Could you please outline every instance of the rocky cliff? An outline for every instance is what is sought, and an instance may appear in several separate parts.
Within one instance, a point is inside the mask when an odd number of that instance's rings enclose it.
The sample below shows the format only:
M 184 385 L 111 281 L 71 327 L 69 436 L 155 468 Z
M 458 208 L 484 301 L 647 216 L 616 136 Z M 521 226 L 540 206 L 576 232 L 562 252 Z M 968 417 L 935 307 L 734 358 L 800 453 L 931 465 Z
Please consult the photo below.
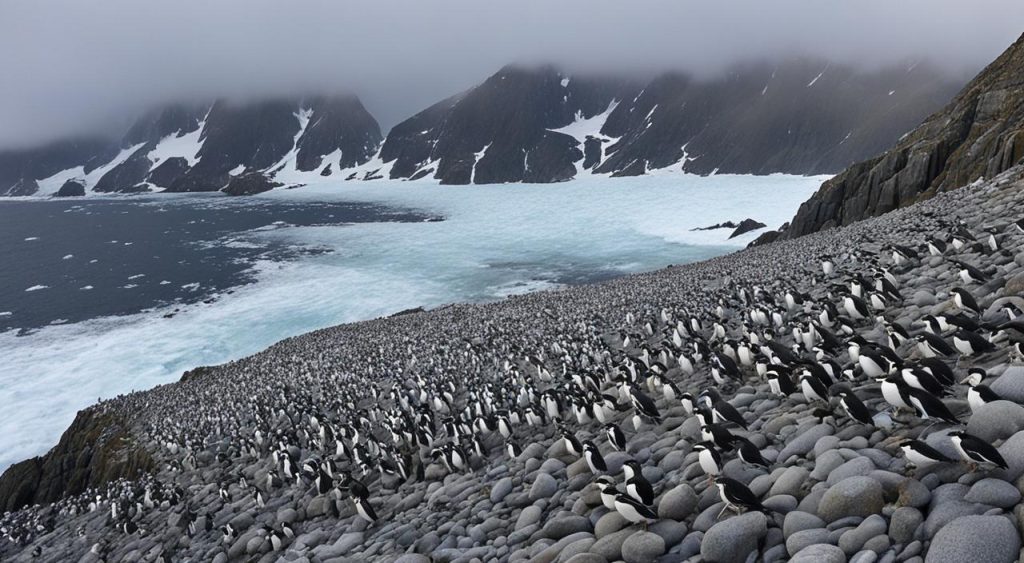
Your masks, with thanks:
M 149 455 L 134 445 L 126 422 L 114 415 L 99 412 L 96 408 L 81 411 L 55 447 L 46 454 L 11 466 L 0 477 L 0 512 L 17 509 L 27 505 L 52 502 L 68 495 L 81 493 L 88 487 L 94 487 L 122 477 L 132 477 L 155 468 Z
M 1024 159 L 1024 35 L 962 89 L 949 104 L 929 117 L 918 127 L 903 137 L 889 150 L 852 166 L 823 184 L 816 194 L 801 206 L 784 237 L 793 238 L 823 229 L 844 225 L 931 197 L 940 192 L 959 188 L 980 178 L 990 178 Z

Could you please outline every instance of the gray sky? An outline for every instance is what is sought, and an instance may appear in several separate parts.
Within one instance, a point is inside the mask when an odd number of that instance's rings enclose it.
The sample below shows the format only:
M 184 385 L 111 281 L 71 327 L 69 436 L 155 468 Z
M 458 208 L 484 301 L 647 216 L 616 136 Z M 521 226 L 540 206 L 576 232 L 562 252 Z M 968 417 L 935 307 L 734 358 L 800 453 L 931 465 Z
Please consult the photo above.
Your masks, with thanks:
M 956 72 L 979 69 L 1024 32 L 1024 0 L 516 0 L 101 0 L 0 0 L 0 147 L 34 144 L 64 135 L 119 128 L 144 107 L 172 100 L 354 90 L 385 129 L 433 102 L 471 86 L 509 62 L 552 62 L 575 68 L 606 71 L 677 68 L 708 74 L 738 60 L 803 54 L 874 66 L 923 58 Z

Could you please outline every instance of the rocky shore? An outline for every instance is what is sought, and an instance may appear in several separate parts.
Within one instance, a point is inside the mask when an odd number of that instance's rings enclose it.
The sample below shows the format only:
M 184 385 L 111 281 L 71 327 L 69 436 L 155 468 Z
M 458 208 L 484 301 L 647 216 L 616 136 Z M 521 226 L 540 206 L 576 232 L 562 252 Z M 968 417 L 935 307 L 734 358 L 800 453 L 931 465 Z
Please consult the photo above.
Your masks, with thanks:
M 577 563 L 664 561 L 937 562 L 1018 560 L 1024 521 L 1024 367 L 1019 356 L 1024 334 L 1012 321 L 1024 308 L 1024 233 L 1015 223 L 1024 216 L 1024 171 L 1017 169 L 867 221 L 692 264 L 586 286 L 529 294 L 486 305 L 460 305 L 335 327 L 286 340 L 252 357 L 193 372 L 176 383 L 105 401 L 83 412 L 57 448 L 42 458 L 16 465 L 0 477 L 0 507 L 10 510 L 1 517 L 0 559 L 7 561 L 557 561 Z M 996 463 L 965 459 L 954 443 L 959 429 L 997 450 Z M 910 404 L 895 411 L 879 380 L 904 374 L 927 389 L 898 384 Z M 628 498 L 641 488 L 634 472 L 652 487 L 648 516 L 625 500 L 606 505 L 609 487 Z M 931 446 L 944 460 L 931 464 L 908 459 L 901 446 L 909 438 Z M 996 400 L 973 401 L 963 380 L 977 367 Z M 752 500 L 721 494 L 733 482 L 750 492 Z M 867 419 L 855 417 L 847 391 L 864 403 Z M 607 425 L 621 429 L 625 445 L 619 448 Z M 716 451 L 720 464 L 709 463 L 701 450 Z M 952 353 L 927 338 L 926 333 L 947 343 Z

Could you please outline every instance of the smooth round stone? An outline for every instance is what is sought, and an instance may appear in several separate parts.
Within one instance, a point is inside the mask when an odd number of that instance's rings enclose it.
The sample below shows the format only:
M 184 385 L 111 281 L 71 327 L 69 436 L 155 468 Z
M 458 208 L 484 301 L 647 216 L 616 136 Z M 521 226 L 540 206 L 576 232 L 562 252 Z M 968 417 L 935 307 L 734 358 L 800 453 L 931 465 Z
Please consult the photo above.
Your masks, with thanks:
M 985 504 L 1002 508 L 1008 508 L 1017 504 L 1021 499 L 1021 494 L 1017 487 L 1011 484 L 1001 480 L 992 478 L 985 478 L 973 484 L 968 492 L 964 497 L 965 501 Z
M 644 531 L 638 531 L 629 536 L 622 544 L 622 556 L 626 563 L 644 563 L 654 560 L 662 555 L 665 551 L 666 547 L 664 539 L 656 534 Z
M 828 530 L 824 528 L 803 530 L 795 533 L 787 537 L 786 542 L 787 551 L 791 554 L 796 554 L 806 547 L 812 545 L 823 543 L 828 543 L 830 534 Z
M 932 541 L 925 559 L 926 563 L 958 563 L 966 561 L 984 561 L 988 563 L 1009 563 L 1016 561 L 1021 547 L 1020 533 L 1010 520 L 1002 516 L 964 516 L 951 522 L 939 530 Z
M 715 561 L 719 563 L 744 563 L 749 555 L 757 549 L 759 540 L 764 536 L 767 530 L 767 518 L 761 512 L 750 512 L 721 521 L 711 527 L 704 535 L 701 543 L 700 554 L 706 561 Z
M 797 553 L 790 559 L 790 563 L 846 563 L 846 556 L 840 548 L 829 544 L 815 544 L 806 547 Z
M 841 518 L 851 516 L 859 516 L 864 517 L 881 512 L 884 503 L 882 486 L 876 481 L 866 476 L 853 476 L 840 481 L 828 489 L 822 497 L 818 507 L 817 514 L 829 523 Z
M 657 511 L 659 517 L 677 520 L 683 520 L 689 517 L 693 513 L 697 506 L 698 498 L 695 492 L 691 486 L 687 484 L 680 484 L 663 495 L 658 504 Z

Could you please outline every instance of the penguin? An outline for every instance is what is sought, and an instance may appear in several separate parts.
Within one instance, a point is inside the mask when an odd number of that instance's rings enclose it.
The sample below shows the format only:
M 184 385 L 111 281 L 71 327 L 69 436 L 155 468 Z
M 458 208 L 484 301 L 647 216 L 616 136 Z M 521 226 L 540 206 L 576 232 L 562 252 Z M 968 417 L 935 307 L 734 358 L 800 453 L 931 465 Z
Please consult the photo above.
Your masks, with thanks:
M 976 314 L 980 314 L 980 308 L 973 295 L 963 288 L 954 288 L 950 290 L 953 295 L 952 296 L 955 305 L 961 309 L 970 310 Z
M 856 395 L 852 390 L 844 386 L 840 386 L 835 393 L 839 398 L 840 404 L 850 418 L 862 424 L 873 426 L 874 421 L 871 413 L 861 400 Z
M 800 377 L 801 389 L 807 403 L 812 403 L 815 401 L 820 401 L 828 403 L 829 399 L 828 391 L 822 382 L 813 376 L 806 370 Z
M 702 437 L 706 441 L 711 441 L 718 448 L 723 451 L 729 452 L 733 450 L 732 444 L 734 440 L 734 435 L 721 425 L 717 424 L 705 424 L 701 426 Z
M 639 463 L 634 460 L 629 460 L 622 466 L 626 477 L 626 493 L 638 501 L 646 505 L 651 505 L 654 500 L 654 493 L 653 488 L 642 473 Z
M 969 385 L 967 396 L 967 401 L 973 413 L 986 404 L 991 402 L 1000 400 L 1002 398 L 990 388 L 982 383 L 986 374 L 985 370 L 978 368 L 973 368 L 968 371 L 968 376 L 960 382 Z
M 978 269 L 964 262 L 956 260 L 950 260 L 952 262 L 960 267 L 959 274 L 960 277 L 965 284 L 975 283 L 979 284 L 989 281 L 989 277 L 984 274 Z
M 766 371 L 766 376 L 769 386 L 773 394 L 786 397 L 796 392 L 796 389 L 791 378 L 787 370 L 782 369 L 780 366 L 774 366 Z
M 755 510 L 761 512 L 767 511 L 758 498 L 749 488 L 738 481 L 727 477 L 719 477 L 715 479 L 715 484 L 719 490 L 719 494 L 725 505 L 719 515 L 719 519 L 726 510 L 731 510 L 737 513 L 747 510 Z
M 913 387 L 907 387 L 906 391 L 908 396 L 910 405 L 914 407 L 918 414 L 922 418 L 936 418 L 952 424 L 960 424 L 960 421 L 953 415 L 942 401 L 930 393 Z
M 710 479 L 720 474 L 723 466 L 723 462 L 721 454 L 712 442 L 702 441 L 693 446 L 694 451 L 698 451 L 698 461 L 700 466 L 703 471 Z
M 711 408 L 716 422 L 722 422 L 726 421 L 734 423 L 744 429 L 747 429 L 747 423 L 736 408 L 722 399 L 717 390 L 710 388 L 702 393 L 708 399 L 711 404 Z
M 911 439 L 901 441 L 899 446 L 908 461 L 916 467 L 920 469 L 924 469 L 937 463 L 950 463 L 954 461 L 948 457 L 921 440 Z
M 601 476 L 594 480 L 600 494 L 601 500 L 603 505 L 610 510 L 615 510 L 615 504 L 614 506 L 615 497 L 619 495 L 620 493 L 617 489 L 613 480 L 607 476 Z
M 657 515 L 651 509 L 627 495 L 621 493 L 615 496 L 614 503 L 615 510 L 627 520 L 635 524 L 638 523 L 646 524 L 657 519 Z
M 915 337 L 918 342 L 918 349 L 924 357 L 947 356 L 953 356 L 957 351 L 943 339 L 937 335 L 928 332 L 924 332 Z
M 264 527 L 264 531 L 266 535 L 267 540 L 270 542 L 272 551 L 279 551 L 283 546 L 283 539 L 282 534 L 273 529 L 269 527 Z
M 733 440 L 741 445 L 737 448 L 738 458 L 744 463 L 748 465 L 760 466 L 766 469 L 769 467 L 769 463 L 765 460 L 760 451 L 750 440 L 741 436 L 735 436 Z
M 604 428 L 609 443 L 616 451 L 625 451 L 627 445 L 627 441 L 624 433 L 619 426 L 613 423 L 607 423 Z
M 633 407 L 637 414 L 652 420 L 656 423 L 660 424 L 661 420 L 661 416 L 653 400 L 638 389 L 634 387 L 630 387 L 630 399 Z
M 960 352 L 962 356 L 972 356 L 988 352 L 996 348 L 993 344 L 980 335 L 962 329 L 953 334 L 953 342 L 956 349 Z
M 372 506 L 367 498 L 359 497 L 353 497 L 353 502 L 360 517 L 364 520 L 371 524 L 375 523 L 378 518 Z
M 522 453 L 522 448 L 513 440 L 510 439 L 505 441 L 506 449 L 507 454 L 511 460 L 517 459 Z
M 581 457 L 583 454 L 583 445 L 570 430 L 562 428 L 562 437 L 566 451 L 577 457 Z
M 583 449 L 584 457 L 592 473 L 595 474 L 602 472 L 607 472 L 607 465 L 598 448 L 593 442 L 588 440 L 588 441 L 583 442 Z
M 975 470 L 979 464 L 988 463 L 1003 469 L 1007 469 L 1008 465 L 996 448 L 980 438 L 962 431 L 952 431 L 949 435 L 956 449 L 965 462 L 971 465 L 971 470 Z

